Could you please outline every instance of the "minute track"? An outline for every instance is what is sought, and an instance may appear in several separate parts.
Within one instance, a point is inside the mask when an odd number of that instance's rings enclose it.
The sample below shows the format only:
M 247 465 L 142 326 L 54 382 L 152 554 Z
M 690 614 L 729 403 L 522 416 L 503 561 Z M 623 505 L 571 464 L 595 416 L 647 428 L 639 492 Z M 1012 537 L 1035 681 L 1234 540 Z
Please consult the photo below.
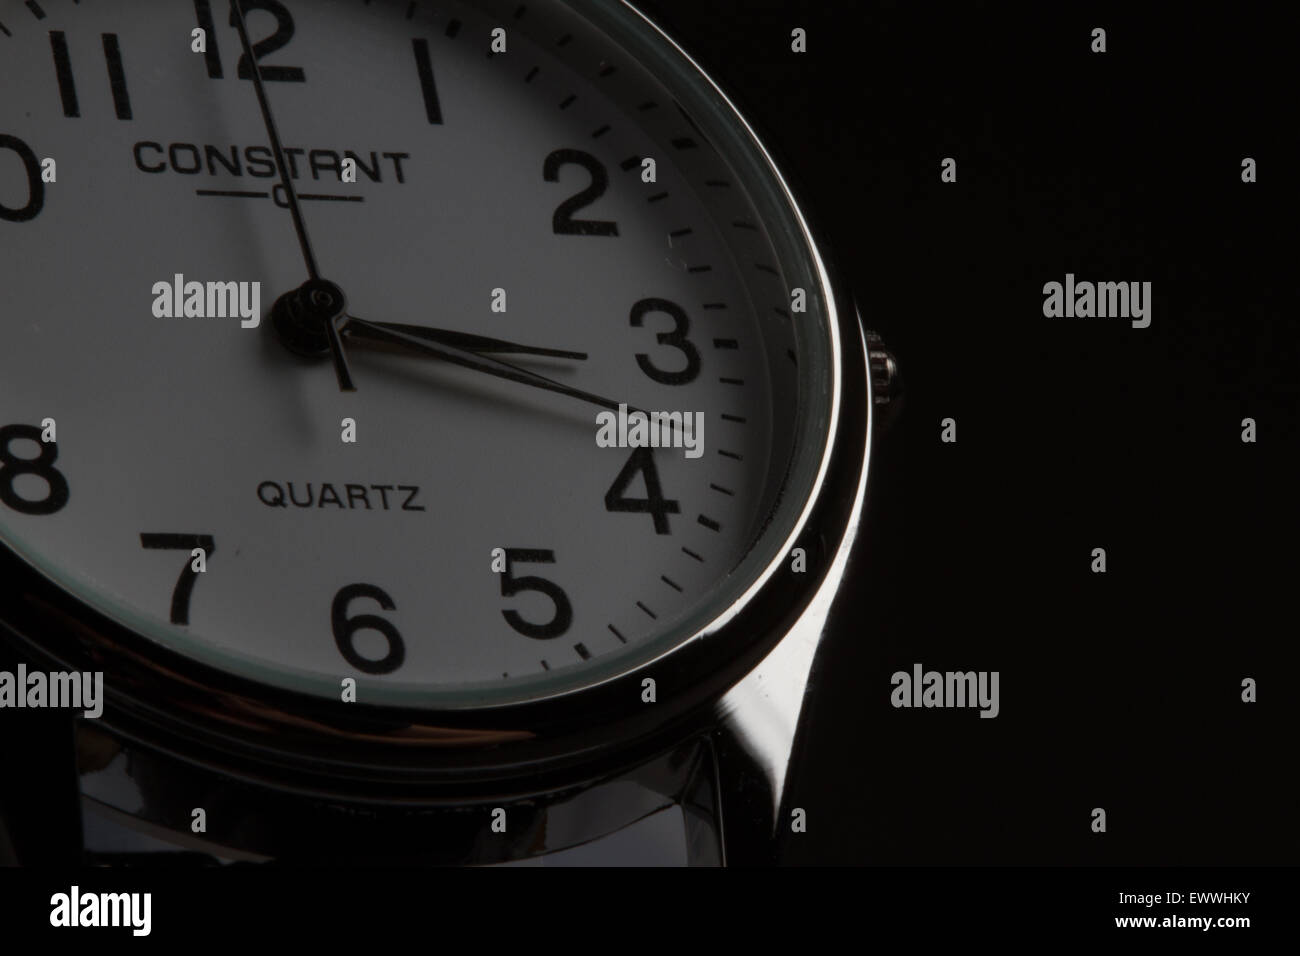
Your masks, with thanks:
M 692 137 L 678 134 L 671 144 L 676 151 L 698 149 L 698 144 Z M 682 239 L 693 234 L 695 230 L 689 226 L 667 230 L 670 240 Z M 619 164 L 625 172 L 634 172 L 640 168 L 640 157 L 633 156 L 626 159 Z M 685 268 L 689 274 L 704 275 L 711 271 L 711 266 L 698 262 Z M 605 121 L 597 126 L 593 138 L 600 139 L 611 133 L 614 127 Z M 646 196 L 646 201 L 652 205 L 663 202 L 670 197 L 668 191 L 662 191 Z M 569 92 L 558 101 L 557 106 L 563 111 L 576 104 L 576 97 Z M 721 383 L 737 387 L 744 387 L 743 379 L 735 376 L 720 376 Z M 731 184 L 724 180 L 716 179 L 708 183 L 719 189 L 731 189 Z M 722 302 L 706 303 L 706 310 L 723 310 L 727 305 Z M 647 101 L 640 104 L 640 112 L 649 112 L 658 104 Z M 529 83 L 537 77 L 538 72 L 535 66 L 525 75 L 525 82 Z M 648 613 L 648 609 L 642 602 L 637 602 L 637 606 Z M 756 227 L 750 225 L 749 232 L 756 231 Z M 687 549 L 683 549 L 690 555 L 695 554 Z M 742 457 L 734 454 L 736 461 Z

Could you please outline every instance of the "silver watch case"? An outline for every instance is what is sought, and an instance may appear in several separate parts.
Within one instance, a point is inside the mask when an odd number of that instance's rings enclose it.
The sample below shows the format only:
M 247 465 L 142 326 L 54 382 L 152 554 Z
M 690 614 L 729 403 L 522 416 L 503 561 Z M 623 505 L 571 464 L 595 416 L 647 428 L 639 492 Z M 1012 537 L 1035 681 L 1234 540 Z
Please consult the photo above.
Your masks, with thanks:
M 339 859 L 340 847 L 353 847 L 359 859 L 390 862 L 493 863 L 544 854 L 597 839 L 672 802 L 684 808 L 695 863 L 761 861 L 778 825 L 789 763 L 812 668 L 858 532 L 877 405 L 887 396 L 872 378 L 867 337 L 845 292 L 835 284 L 791 191 L 747 123 L 702 68 L 627 3 L 640 28 L 684 60 L 732 114 L 736 131 L 748 136 L 792 213 L 819 276 L 831 348 L 830 421 L 815 485 L 785 545 L 744 595 L 693 637 L 661 657 L 593 687 L 536 702 L 438 712 L 328 702 L 242 680 L 182 658 L 129 631 L 55 586 L 2 546 L 0 574 L 12 596 L 0 605 L 0 625 L 23 643 L 32 657 L 59 669 L 107 671 L 103 719 L 78 722 L 78 769 L 88 808 L 223 859 Z M 506 807 L 512 824 L 504 834 L 490 830 L 489 810 Z M 193 835 L 190 826 L 194 807 L 207 807 L 208 832 Z M 656 680 L 657 702 L 641 702 L 642 679 Z M 577 6 L 596 20 L 616 15 L 584 0 Z M 789 555 L 796 546 L 805 553 L 806 571 L 792 571 Z

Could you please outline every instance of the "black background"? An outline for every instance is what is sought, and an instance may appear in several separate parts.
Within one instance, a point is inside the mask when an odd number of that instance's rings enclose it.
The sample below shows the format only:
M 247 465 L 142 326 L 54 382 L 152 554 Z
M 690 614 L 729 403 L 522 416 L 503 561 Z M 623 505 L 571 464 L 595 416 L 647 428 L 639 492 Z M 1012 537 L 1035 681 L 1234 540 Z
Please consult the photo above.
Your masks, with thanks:
M 897 355 L 908 387 L 897 423 L 877 446 L 852 627 L 834 636 L 805 731 L 790 802 L 809 811 L 809 831 L 787 842 L 790 863 L 1294 864 L 1300 844 L 1294 781 L 1297 733 L 1294 591 L 1300 346 L 1294 291 L 1294 153 L 1290 35 L 1277 13 L 1251 6 L 1041 5 L 646 0 L 639 5 L 707 69 L 761 133 L 854 290 L 865 318 Z M 889 675 L 919 662 L 928 669 L 1001 671 L 1001 716 L 988 721 L 971 710 L 893 710 Z M 1045 319 L 1042 286 L 1070 272 L 1080 280 L 1152 282 L 1152 326 L 1135 330 L 1126 319 Z M 958 443 L 940 443 L 940 419 L 956 418 Z M 790 52 L 790 30 L 807 29 L 808 53 Z M 1242 678 L 1258 680 L 1258 703 L 1240 701 Z M 1092 548 L 1106 548 L 1108 573 L 1090 572 Z M 1090 831 L 1092 807 L 1107 809 L 1107 833 Z M 1092 28 L 1107 29 L 1107 53 L 1090 52 Z M 957 183 L 940 182 L 942 158 L 957 159 Z M 1258 421 L 1258 443 L 1240 441 L 1242 418 Z M 1241 182 L 1241 160 L 1258 161 L 1258 183 Z
M 862 559 L 853 569 L 853 625 L 831 638 L 792 777 L 790 805 L 808 810 L 809 832 L 786 840 L 788 863 L 1294 864 L 1300 852 L 1296 792 L 1295 615 L 1300 356 L 1294 289 L 1294 62 L 1282 16 L 1262 6 L 1025 5 L 689 0 L 637 0 L 709 71 L 761 133 L 851 285 L 866 319 L 898 356 L 908 386 L 897 422 L 876 445 Z M 975 711 L 892 709 L 889 676 L 920 661 L 928 669 L 1001 671 L 1001 716 L 981 721 Z M 1041 287 L 1070 273 L 1090 281 L 1151 281 L 1152 327 L 1134 330 L 1124 319 L 1045 319 Z M 957 419 L 958 444 L 940 443 L 940 420 Z M 1242 157 L 1258 160 L 1259 183 L 1241 183 Z M 1241 679 L 1259 681 L 1259 703 L 1241 703 Z M 1092 548 L 1107 548 L 1108 573 L 1090 573 Z M 790 52 L 792 27 L 808 30 L 808 53 Z M 1257 419 L 1258 443 L 1240 442 L 1242 417 Z M 1108 833 L 1091 833 L 1091 808 L 1107 809 Z M 1108 52 L 1090 53 L 1090 31 L 1107 29 Z M 940 182 L 942 158 L 958 160 L 957 183 Z

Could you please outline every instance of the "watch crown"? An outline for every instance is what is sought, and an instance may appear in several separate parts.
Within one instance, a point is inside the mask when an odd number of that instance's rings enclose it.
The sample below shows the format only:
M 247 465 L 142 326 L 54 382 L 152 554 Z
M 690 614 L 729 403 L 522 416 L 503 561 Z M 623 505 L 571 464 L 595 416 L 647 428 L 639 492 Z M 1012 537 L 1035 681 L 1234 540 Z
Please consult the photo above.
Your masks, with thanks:
M 874 403 L 879 404 L 890 402 L 901 393 L 901 374 L 894 356 L 886 347 L 878 334 L 869 330 L 865 332 Z

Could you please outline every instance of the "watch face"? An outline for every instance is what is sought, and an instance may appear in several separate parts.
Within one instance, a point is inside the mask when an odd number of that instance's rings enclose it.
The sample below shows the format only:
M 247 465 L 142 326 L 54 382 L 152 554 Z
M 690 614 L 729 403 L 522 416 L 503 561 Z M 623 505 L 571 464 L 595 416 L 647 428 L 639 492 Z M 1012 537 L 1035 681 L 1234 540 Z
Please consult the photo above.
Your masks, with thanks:
M 836 385 L 836 322 L 825 274 L 785 188 L 740 118 L 687 59 L 631 9 L 617 4 L 245 1 L 246 29 L 295 196 L 285 190 L 236 19 L 227 0 L 0 3 L 0 237 L 6 335 L 0 354 L 0 540 L 72 596 L 161 646 L 243 678 L 336 700 L 347 677 L 365 702 L 454 709 L 545 699 L 622 676 L 707 634 L 786 559 L 824 465 Z M 638 446 L 636 412 L 675 413 L 659 447 Z M 319 278 L 335 284 L 303 305 L 309 268 L 290 208 L 296 204 Z M 332 319 L 356 391 L 341 390 L 324 325 Z M 347 299 L 318 321 L 309 306 L 336 287 Z

